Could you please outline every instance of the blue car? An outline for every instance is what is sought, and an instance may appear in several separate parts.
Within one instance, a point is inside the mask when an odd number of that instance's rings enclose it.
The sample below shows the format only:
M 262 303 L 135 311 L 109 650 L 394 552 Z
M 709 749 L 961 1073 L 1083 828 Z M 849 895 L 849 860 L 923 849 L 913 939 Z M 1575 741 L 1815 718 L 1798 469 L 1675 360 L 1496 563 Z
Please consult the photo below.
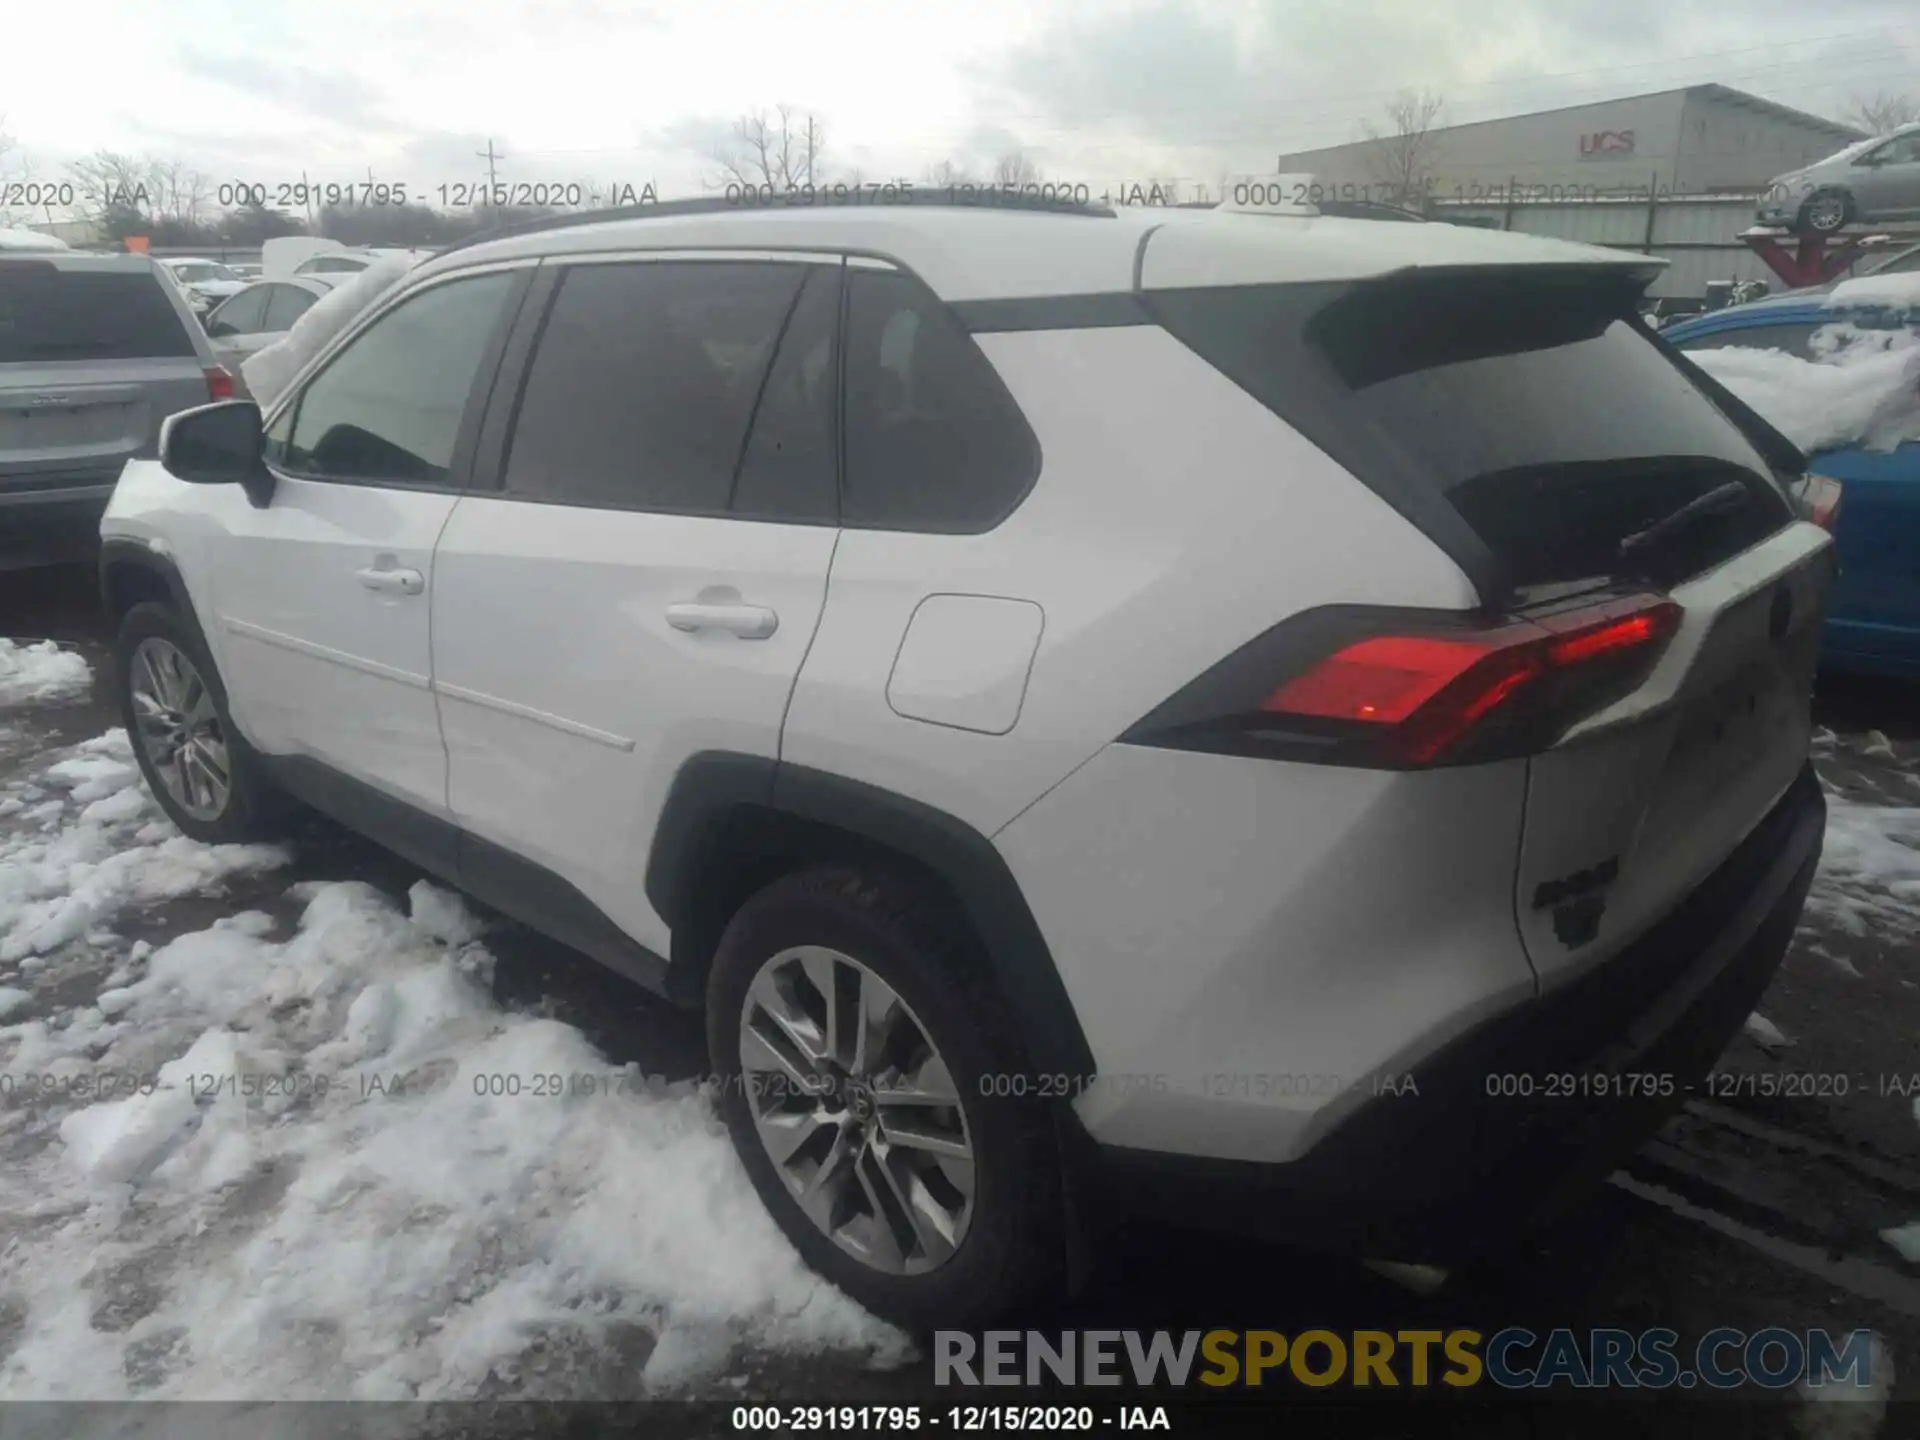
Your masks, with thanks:
M 1887 453 L 1852 445 L 1811 454 L 1808 473 L 1840 481 L 1842 500 L 1833 528 L 1843 572 L 1833 593 L 1820 659 L 1824 669 L 1920 679 L 1920 443 L 1910 441 Z M 1676 323 L 1661 331 L 1662 339 L 1687 352 L 1733 346 L 1776 349 L 1810 360 L 1810 338 L 1819 327 L 1845 321 L 1880 328 L 1895 324 L 1920 330 L 1920 312 L 1837 308 L 1821 295 L 1802 292 L 1729 308 Z

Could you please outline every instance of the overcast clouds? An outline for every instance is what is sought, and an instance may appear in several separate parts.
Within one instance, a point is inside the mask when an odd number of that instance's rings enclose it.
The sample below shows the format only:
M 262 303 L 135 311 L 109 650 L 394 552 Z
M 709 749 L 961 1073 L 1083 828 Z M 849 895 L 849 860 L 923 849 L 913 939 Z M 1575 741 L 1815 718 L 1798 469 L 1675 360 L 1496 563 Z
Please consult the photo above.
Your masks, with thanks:
M 1449 119 L 1473 119 L 1713 80 L 1819 113 L 1836 114 L 1854 92 L 1920 91 L 1920 14 L 1910 0 L 1834 0 L 1819 8 L 1779 0 L 1179 0 L 1124 5 L 1093 0 L 655 0 L 650 5 L 597 0 L 94 0 L 84 6 L 30 5 L 9 16 L 0 115 L 41 179 L 73 157 L 102 147 L 191 162 L 217 179 L 380 178 L 430 187 L 481 175 L 486 139 L 506 152 L 501 178 L 656 182 L 664 194 L 691 193 L 711 171 L 699 152 L 733 114 L 782 100 L 822 115 L 834 159 L 871 179 L 918 178 L 943 158 L 982 163 L 1011 144 L 1026 147 L 1051 175 L 1100 185 L 1160 175 L 1211 181 L 1224 171 L 1268 170 L 1278 152 L 1347 141 L 1398 87 L 1427 87 L 1447 97 Z

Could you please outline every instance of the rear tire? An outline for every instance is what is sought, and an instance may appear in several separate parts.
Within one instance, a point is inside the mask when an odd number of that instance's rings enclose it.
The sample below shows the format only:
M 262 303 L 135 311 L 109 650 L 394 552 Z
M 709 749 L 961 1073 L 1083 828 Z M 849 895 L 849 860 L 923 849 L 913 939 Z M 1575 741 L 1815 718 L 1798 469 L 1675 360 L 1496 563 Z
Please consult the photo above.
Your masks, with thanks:
M 748 1175 L 772 1216 L 811 1267 L 873 1312 L 916 1332 L 984 1324 L 1063 1283 L 1065 1255 L 1060 1163 L 1049 1101 L 1039 1098 L 1009 1016 L 954 919 L 913 883 L 840 865 L 794 873 L 769 885 L 740 908 L 721 937 L 708 981 L 707 1031 L 723 1116 Z
M 271 837 L 281 831 L 290 806 L 266 777 L 262 763 L 231 723 L 225 689 L 197 628 L 170 605 L 148 601 L 133 606 L 122 619 L 115 644 L 115 682 L 121 715 L 134 755 L 151 793 L 171 821 L 190 838 L 209 844 L 237 843 Z

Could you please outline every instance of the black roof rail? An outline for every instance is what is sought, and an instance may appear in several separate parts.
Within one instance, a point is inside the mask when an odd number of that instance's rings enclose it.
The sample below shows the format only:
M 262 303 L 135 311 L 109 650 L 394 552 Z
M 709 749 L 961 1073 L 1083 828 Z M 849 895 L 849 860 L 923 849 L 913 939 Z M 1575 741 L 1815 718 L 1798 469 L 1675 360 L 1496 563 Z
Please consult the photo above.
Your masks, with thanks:
M 864 190 L 850 184 L 843 192 L 825 186 L 820 190 L 696 197 L 561 214 L 499 226 L 459 239 L 435 251 L 436 256 L 500 239 L 609 222 L 677 216 L 758 211 L 923 207 L 1025 211 L 1095 218 L 1116 218 L 1110 206 L 1077 202 L 1047 194 L 981 185 L 930 186 L 903 191 L 892 185 Z

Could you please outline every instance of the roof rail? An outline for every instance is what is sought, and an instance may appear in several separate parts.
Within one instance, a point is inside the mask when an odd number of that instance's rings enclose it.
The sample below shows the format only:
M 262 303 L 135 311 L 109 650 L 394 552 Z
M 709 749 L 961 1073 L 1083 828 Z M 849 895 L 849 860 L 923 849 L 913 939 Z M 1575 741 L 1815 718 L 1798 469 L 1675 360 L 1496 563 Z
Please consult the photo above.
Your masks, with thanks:
M 777 193 L 698 197 L 567 213 L 494 227 L 450 243 L 434 252 L 438 256 L 503 238 L 624 220 L 663 218 L 680 215 L 833 209 L 924 207 L 1024 211 L 1097 218 L 1116 218 L 1110 206 L 1079 202 L 985 185 L 932 186 L 904 191 L 890 185 L 866 190 L 850 185 L 842 192 L 828 188 Z

